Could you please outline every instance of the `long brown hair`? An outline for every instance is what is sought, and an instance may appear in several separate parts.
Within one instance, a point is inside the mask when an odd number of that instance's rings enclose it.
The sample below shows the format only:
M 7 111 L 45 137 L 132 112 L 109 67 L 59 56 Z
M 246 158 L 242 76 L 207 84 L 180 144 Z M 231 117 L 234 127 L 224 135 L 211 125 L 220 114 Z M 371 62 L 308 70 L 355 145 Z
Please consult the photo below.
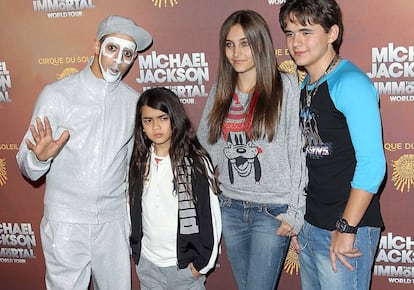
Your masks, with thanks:
M 268 141 L 272 141 L 278 124 L 283 94 L 283 86 L 280 73 L 277 69 L 277 62 L 275 54 L 273 42 L 268 26 L 263 17 L 256 12 L 251 10 L 241 10 L 235 12 L 228 17 L 222 25 L 220 32 L 219 49 L 219 59 L 217 89 L 213 106 L 209 114 L 209 136 L 208 140 L 210 144 L 215 144 L 220 137 L 224 120 L 229 110 L 236 85 L 238 76 L 226 56 L 226 41 L 230 28 L 237 24 L 240 24 L 245 34 L 251 49 L 256 68 L 256 79 L 255 92 L 258 96 L 257 102 L 254 109 L 251 129 L 253 138 L 258 139 L 267 137 Z

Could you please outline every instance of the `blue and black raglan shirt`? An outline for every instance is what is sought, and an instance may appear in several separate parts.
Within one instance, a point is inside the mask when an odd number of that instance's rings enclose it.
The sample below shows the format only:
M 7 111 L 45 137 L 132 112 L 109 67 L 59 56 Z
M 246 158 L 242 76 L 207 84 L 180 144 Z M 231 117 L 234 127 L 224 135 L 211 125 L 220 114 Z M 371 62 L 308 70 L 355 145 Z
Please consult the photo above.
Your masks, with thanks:
M 311 104 L 307 108 L 306 95 L 307 90 L 312 90 L 312 86 L 306 87 L 307 78 L 303 83 L 301 93 L 301 122 L 306 141 L 305 146 L 309 179 L 307 194 L 305 220 L 316 227 L 334 231 L 336 220 L 342 216 L 352 188 L 359 188 L 375 195 L 372 201 L 361 221 L 359 226 L 368 226 L 383 227 L 377 192 L 383 180 L 385 173 L 385 158 L 383 148 L 381 119 L 379 109 L 379 98 L 378 93 L 369 78 L 358 68 L 348 60 L 343 59 L 332 72 L 325 76 L 320 82 L 316 92 L 311 100 Z

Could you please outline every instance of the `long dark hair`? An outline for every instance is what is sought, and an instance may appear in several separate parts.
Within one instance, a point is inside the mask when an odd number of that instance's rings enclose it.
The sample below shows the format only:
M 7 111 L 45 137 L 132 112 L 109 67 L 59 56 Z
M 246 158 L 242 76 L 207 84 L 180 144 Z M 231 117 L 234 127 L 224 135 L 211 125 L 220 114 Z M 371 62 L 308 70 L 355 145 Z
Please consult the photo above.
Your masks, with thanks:
M 174 178 L 173 183 L 177 190 L 179 182 L 185 185 L 189 195 L 195 200 L 195 198 L 192 193 L 191 180 L 191 171 L 197 171 L 207 178 L 213 190 L 216 194 L 220 193 L 211 163 L 211 159 L 207 152 L 200 143 L 189 119 L 177 95 L 169 89 L 162 87 L 156 87 L 145 91 L 140 97 L 136 109 L 136 114 L 134 134 L 134 144 L 129 167 L 129 190 L 131 205 L 134 200 L 136 184 L 143 184 L 145 179 L 149 173 L 149 167 L 148 165 L 152 143 L 143 131 L 141 110 L 143 106 L 148 106 L 168 114 L 171 122 L 172 131 L 171 144 L 169 150 L 169 154 Z M 177 171 L 180 166 L 183 170 L 183 174 L 179 176 Z
M 237 81 L 237 73 L 229 62 L 226 57 L 226 42 L 229 31 L 235 24 L 240 24 L 245 34 L 250 46 L 256 68 L 256 79 L 255 92 L 259 96 L 253 112 L 252 127 L 252 136 L 256 139 L 267 137 L 269 142 L 273 139 L 279 119 L 280 111 L 283 95 L 283 85 L 280 73 L 277 69 L 277 62 L 272 38 L 268 26 L 263 17 L 256 12 L 251 10 L 241 10 L 233 13 L 223 23 L 220 31 L 219 50 L 219 59 L 217 89 L 213 106 L 209 114 L 209 136 L 208 140 L 210 144 L 215 144 L 221 136 L 223 123 L 231 104 Z

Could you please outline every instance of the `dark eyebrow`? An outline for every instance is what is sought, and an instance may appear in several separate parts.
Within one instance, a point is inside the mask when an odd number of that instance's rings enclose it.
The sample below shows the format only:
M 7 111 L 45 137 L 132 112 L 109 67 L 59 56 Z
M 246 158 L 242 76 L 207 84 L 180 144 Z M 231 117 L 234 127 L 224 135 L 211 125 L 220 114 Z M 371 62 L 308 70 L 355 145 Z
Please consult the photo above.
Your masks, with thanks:
M 156 116 L 152 117 L 148 117 L 142 116 L 142 119 L 147 119 L 145 120 L 152 119 L 165 117 L 169 117 L 170 116 L 166 113 Z
M 245 37 L 238 40 L 240 42 L 244 41 L 247 41 L 247 37 Z M 227 41 L 230 42 L 234 42 L 232 40 L 226 39 L 226 43 Z
M 313 31 L 312 29 L 305 27 L 306 28 L 302 28 L 297 31 L 299 32 L 309 32 Z M 284 29 L 284 32 L 287 33 L 293 33 L 293 32 L 292 30 Z

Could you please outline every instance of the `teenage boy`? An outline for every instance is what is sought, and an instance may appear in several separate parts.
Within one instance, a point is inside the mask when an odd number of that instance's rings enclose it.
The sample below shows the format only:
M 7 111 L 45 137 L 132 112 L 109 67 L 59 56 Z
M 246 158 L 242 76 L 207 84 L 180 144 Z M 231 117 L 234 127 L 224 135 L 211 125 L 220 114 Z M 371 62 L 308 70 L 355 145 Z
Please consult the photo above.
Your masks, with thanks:
M 377 193 L 385 174 L 385 158 L 383 148 L 381 121 L 378 102 L 379 98 L 378 93 L 366 74 L 349 61 L 340 57 L 339 50 L 342 41 L 343 31 L 342 17 L 340 8 L 334 0 L 289 0 L 281 7 L 279 17 L 281 27 L 285 34 L 288 50 L 297 65 L 306 70 L 307 76 L 303 82 L 301 92 L 301 123 L 306 142 L 304 149 L 306 151 L 309 180 L 307 191 L 305 223 L 298 237 L 300 252 L 299 257 L 302 289 L 311 290 L 317 289 L 354 290 L 370 289 L 371 272 L 383 222 L 380 211 L 379 198 Z

